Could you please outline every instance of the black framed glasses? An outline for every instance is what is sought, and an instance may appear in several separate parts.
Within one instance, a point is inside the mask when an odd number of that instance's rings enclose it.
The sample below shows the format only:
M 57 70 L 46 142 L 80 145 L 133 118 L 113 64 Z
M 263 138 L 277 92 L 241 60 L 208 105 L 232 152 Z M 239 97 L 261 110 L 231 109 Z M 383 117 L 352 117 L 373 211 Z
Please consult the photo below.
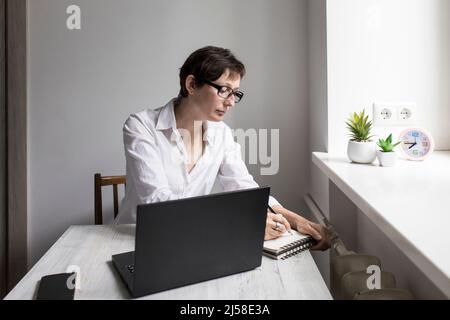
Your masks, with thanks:
M 245 94 L 243 92 L 238 90 L 234 90 L 231 88 L 227 86 L 222 86 L 206 80 L 204 80 L 205 81 L 202 81 L 218 90 L 217 91 L 218 96 L 224 99 L 227 99 L 233 95 L 234 95 L 234 99 L 235 103 L 239 103 Z

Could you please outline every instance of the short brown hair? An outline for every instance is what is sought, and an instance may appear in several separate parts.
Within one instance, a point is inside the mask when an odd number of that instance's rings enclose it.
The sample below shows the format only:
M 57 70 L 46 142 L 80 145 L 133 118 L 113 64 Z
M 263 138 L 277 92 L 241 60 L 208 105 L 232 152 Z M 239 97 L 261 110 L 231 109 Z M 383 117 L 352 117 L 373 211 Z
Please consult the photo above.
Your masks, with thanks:
M 189 75 L 193 75 L 195 78 L 195 84 L 200 87 L 204 85 L 204 81 L 216 81 L 227 69 L 232 73 L 238 74 L 242 79 L 245 74 L 245 65 L 233 55 L 229 49 L 211 46 L 207 46 L 199 49 L 190 54 L 190 55 L 184 63 L 180 70 L 180 88 L 179 97 L 187 97 L 188 93 L 185 85 L 186 79 Z

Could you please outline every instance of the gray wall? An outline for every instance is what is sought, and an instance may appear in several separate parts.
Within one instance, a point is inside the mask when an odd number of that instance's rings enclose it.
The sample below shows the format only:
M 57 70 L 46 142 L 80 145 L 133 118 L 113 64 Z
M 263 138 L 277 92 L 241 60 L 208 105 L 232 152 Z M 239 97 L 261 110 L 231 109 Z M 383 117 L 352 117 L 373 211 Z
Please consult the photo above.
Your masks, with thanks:
M 6 48 L 5 37 L 5 0 L 0 0 L 0 298 L 2 298 L 6 291 L 6 221 L 7 217 L 6 212 L 6 178 L 7 174 L 6 169 L 6 91 L 6 73 L 5 66 L 6 57 L 5 52 Z
M 234 42 L 236 49 L 247 63 L 248 75 L 245 80 L 246 104 L 235 109 L 233 126 L 237 128 L 280 128 L 280 162 L 278 175 L 258 177 L 260 170 L 255 164 L 248 167 L 260 184 L 268 184 L 272 186 L 272 192 L 283 205 L 299 212 L 303 211 L 302 197 L 308 187 L 308 131 L 307 34 L 307 1 L 289 0 L 275 1 L 271 0 L 237 1 L 242 12 L 237 11 Z
M 328 152 L 328 98 L 327 75 L 327 35 L 326 12 L 326 0 L 308 0 L 308 40 L 309 54 L 308 58 L 309 72 L 309 155 L 308 163 L 309 167 L 309 182 L 308 191 L 317 203 L 324 214 L 328 216 L 329 209 L 328 194 L 328 180 L 311 161 L 311 154 L 313 151 Z M 329 255 L 325 252 L 313 252 L 313 256 L 319 269 L 327 284 L 329 284 Z M 308 218 L 314 220 L 313 216 Z
M 66 29 L 66 7 L 75 2 L 63 0 L 29 1 L 29 124 L 29 264 L 33 265 L 70 224 L 93 224 L 93 174 L 98 171 L 104 174 L 121 174 L 125 172 L 121 129 L 124 121 L 129 114 L 145 108 L 161 106 L 178 92 L 178 69 L 190 52 L 202 46 L 211 44 L 231 48 L 247 66 L 248 74 L 241 85 L 247 96 L 227 117 L 225 121 L 235 128 L 280 128 L 280 172 L 275 176 L 260 177 L 256 165 L 249 168 L 259 183 L 272 185 L 273 192 L 282 203 L 296 211 L 302 208 L 301 197 L 307 189 L 309 154 L 308 149 L 306 47 L 306 1 L 286 0 L 209 1 L 205 0 L 185 1 L 180 0 L 164 1 L 78 0 L 82 13 L 82 30 L 70 31 Z

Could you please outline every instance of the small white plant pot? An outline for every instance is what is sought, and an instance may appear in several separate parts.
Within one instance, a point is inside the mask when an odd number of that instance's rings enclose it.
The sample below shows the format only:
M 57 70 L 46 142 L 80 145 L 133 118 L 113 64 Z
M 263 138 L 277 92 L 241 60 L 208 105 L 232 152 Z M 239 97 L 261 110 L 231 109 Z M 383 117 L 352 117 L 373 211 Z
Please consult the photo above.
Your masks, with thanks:
M 377 151 L 377 155 L 380 165 L 380 166 L 387 167 L 391 167 L 395 165 L 397 156 L 395 152 L 394 151 L 390 152 L 384 152 L 379 150 Z
M 372 141 L 360 142 L 349 140 L 348 144 L 347 153 L 348 157 L 352 162 L 361 163 L 372 163 L 376 157 L 376 153 L 377 149 L 375 143 Z

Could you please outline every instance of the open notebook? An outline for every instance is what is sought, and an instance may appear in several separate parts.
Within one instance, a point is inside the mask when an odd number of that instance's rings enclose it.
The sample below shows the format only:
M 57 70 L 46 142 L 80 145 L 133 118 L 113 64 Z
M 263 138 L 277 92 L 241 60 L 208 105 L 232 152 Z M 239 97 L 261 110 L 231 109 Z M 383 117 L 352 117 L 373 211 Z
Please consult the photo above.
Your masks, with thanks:
M 271 258 L 276 259 L 286 259 L 303 251 L 308 249 L 313 246 L 316 242 L 312 237 L 308 235 L 304 235 L 292 229 L 291 232 L 293 233 L 286 232 L 278 238 L 272 240 L 268 240 L 264 241 L 263 254 Z

